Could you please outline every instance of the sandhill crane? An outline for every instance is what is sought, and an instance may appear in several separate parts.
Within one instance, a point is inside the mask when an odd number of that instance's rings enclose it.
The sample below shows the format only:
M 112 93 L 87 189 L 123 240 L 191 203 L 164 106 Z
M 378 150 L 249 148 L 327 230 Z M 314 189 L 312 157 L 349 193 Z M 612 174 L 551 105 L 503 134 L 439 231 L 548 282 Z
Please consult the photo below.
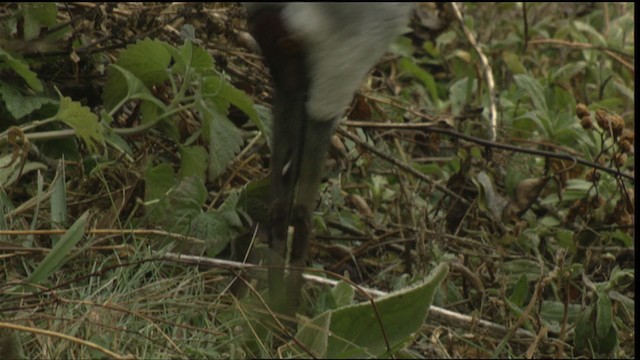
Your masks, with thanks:
M 270 247 L 273 251 L 269 276 L 269 293 L 274 310 L 291 315 L 296 311 L 302 280 L 300 271 L 290 271 L 288 278 L 284 279 L 284 262 L 289 226 L 294 228 L 291 250 L 290 265 L 294 268 L 303 268 L 306 262 L 311 226 L 311 217 L 331 136 L 338 121 L 353 97 L 354 92 L 372 66 L 408 22 L 410 3 L 255 3 L 247 6 L 250 32 L 259 45 L 272 77 L 275 91 L 273 102 L 273 145 L 271 163 L 271 198 L 269 233 Z

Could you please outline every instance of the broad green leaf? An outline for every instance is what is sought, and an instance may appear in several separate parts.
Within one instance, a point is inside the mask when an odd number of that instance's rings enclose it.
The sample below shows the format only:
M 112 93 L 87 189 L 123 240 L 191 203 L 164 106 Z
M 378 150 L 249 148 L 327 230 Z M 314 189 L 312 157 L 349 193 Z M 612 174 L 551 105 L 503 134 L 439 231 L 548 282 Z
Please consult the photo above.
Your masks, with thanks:
M 225 249 L 232 239 L 236 236 L 237 232 L 218 212 L 207 213 L 201 212 L 193 218 L 193 220 L 190 225 L 189 235 L 200 239 L 204 239 L 206 244 L 207 256 L 214 257 L 216 256 Z
M 157 107 L 164 110 L 166 107 L 161 101 L 152 95 L 148 87 L 133 73 L 117 65 L 111 65 L 108 80 L 104 90 L 103 97 L 106 109 L 110 112 L 114 110 L 124 102 L 128 100 L 137 99 L 145 100 Z M 145 118 L 149 117 L 149 109 L 145 109 Z M 143 104 L 143 106 L 148 106 L 148 104 Z
M 598 297 L 596 305 L 596 320 L 595 324 L 596 334 L 598 338 L 604 338 L 609 335 L 610 329 L 612 327 L 613 315 L 612 303 L 607 294 L 603 291 L 598 292 Z
M 178 183 L 173 170 L 169 164 L 163 163 L 148 169 L 145 174 L 145 202 L 155 201 L 163 198 L 170 189 Z
M 20 4 L 20 6 L 24 14 L 24 40 L 29 41 L 38 38 L 40 35 L 41 29 L 45 27 L 50 27 L 56 23 L 57 11 L 57 7 L 55 3 L 43 2 L 28 2 Z
M 559 332 L 561 328 L 561 324 L 564 319 L 565 313 L 565 307 L 563 303 L 555 301 L 545 301 L 542 301 L 540 309 L 540 316 L 545 322 L 552 332 Z M 570 304 L 567 308 L 567 321 L 570 323 L 574 323 L 577 319 L 581 310 L 581 305 L 577 304 Z
M 7 83 L 0 81 L 0 95 L 7 109 L 14 118 L 18 120 L 31 113 L 39 109 L 46 104 L 57 104 L 56 100 L 50 98 L 37 95 L 23 96 L 17 88 Z
M 306 347 L 314 358 L 327 358 L 328 338 L 327 334 L 329 334 L 332 315 L 332 311 L 327 311 L 317 317 L 311 321 L 303 323 L 296 335 L 296 340 L 305 345 Z
M 338 283 L 331 291 L 337 307 L 343 307 L 351 305 L 353 301 L 355 292 L 353 286 L 344 281 L 339 281 Z
M 158 40 L 145 39 L 127 47 L 120 55 L 116 63 L 111 66 L 104 89 L 103 97 L 105 109 L 111 111 L 126 98 L 141 98 L 152 101 L 149 88 L 154 85 L 160 84 L 168 80 L 168 70 L 171 60 L 171 56 L 169 52 L 166 48 L 167 44 Z M 161 108 L 160 104 L 156 103 Z
M 77 136 L 83 140 L 92 153 L 98 153 L 98 145 L 103 146 L 104 144 L 103 130 L 98 121 L 98 116 L 91 112 L 89 108 L 84 106 L 68 97 L 61 97 L 58 112 L 55 116 L 56 119 L 65 123 L 74 129 Z
M 168 79 L 168 74 L 167 70 L 171 61 L 171 57 L 166 48 L 166 43 L 159 40 L 152 40 L 147 38 L 127 47 L 124 51 L 121 52 L 115 64 L 129 71 L 142 81 L 146 87 L 163 83 Z
M 208 176 L 210 180 L 215 179 L 222 174 L 234 159 L 236 154 L 240 151 L 243 140 L 239 131 L 231 121 L 210 102 L 198 102 L 197 107 L 202 116 L 203 120 L 207 122 L 209 132 L 208 137 L 210 147 L 209 152 Z
M 440 264 L 426 281 L 412 288 L 390 294 L 375 300 L 377 311 L 377 315 L 370 302 L 366 302 L 329 311 L 322 314 L 312 320 L 310 324 L 304 326 L 304 339 L 312 343 L 305 343 L 306 347 L 322 348 L 316 344 L 328 343 L 326 354 L 317 354 L 331 358 L 348 358 L 381 357 L 389 354 L 380 328 L 384 328 L 391 351 L 396 351 L 410 340 L 412 335 L 422 327 L 435 293 L 448 273 L 448 265 Z M 330 322 L 329 331 L 325 330 L 327 321 Z M 313 336 L 306 332 L 315 332 Z M 298 350 L 299 355 L 304 354 Z M 302 339 L 297 336 L 298 341 Z
M 607 47 L 607 40 L 603 37 L 602 33 L 589 24 L 581 21 L 575 20 L 572 24 L 576 29 L 589 35 L 589 39 L 592 40 L 587 42 L 593 45 Z
M 23 79 L 27 84 L 30 88 L 37 92 L 42 92 L 43 88 L 42 84 L 38 78 L 36 73 L 30 70 L 28 65 L 22 60 L 17 59 L 13 57 L 8 53 L 1 48 L 0 49 L 0 64 L 5 63 Z
M 25 282 L 30 283 L 41 284 L 54 272 L 67 261 L 71 258 L 68 256 L 73 248 L 83 237 L 88 216 L 88 212 L 86 212 L 82 215 L 81 215 L 59 240 L 57 244 L 53 247 L 49 253 L 25 281 Z
M 577 322 L 576 320 L 574 335 L 574 344 L 577 350 L 580 351 L 584 350 L 589 342 L 593 335 L 593 328 L 590 320 L 592 312 L 592 306 L 587 306 L 584 310 L 579 316 Z
M 218 98 L 222 99 L 238 108 L 248 116 L 253 123 L 260 127 L 258 116 L 251 98 L 244 92 L 235 88 L 225 79 L 220 76 L 206 76 L 203 80 L 202 96 L 208 99 L 214 98 Z
M 607 334 L 594 340 L 594 347 L 597 353 L 601 354 L 606 355 L 610 354 L 615 348 L 618 343 L 618 333 L 617 329 L 612 325 L 607 333 Z
M 207 167 L 207 153 L 205 148 L 201 146 L 184 146 L 180 148 L 180 154 L 181 160 L 180 165 L 179 178 L 184 178 L 190 176 L 194 176 L 198 177 L 204 181 Z
M 207 191 L 202 180 L 193 176 L 182 179 L 176 186 L 171 188 L 161 200 L 159 204 L 153 208 L 150 216 L 153 222 L 161 226 L 168 231 L 187 234 L 195 218 L 202 213 L 202 207 L 207 196 Z
M 204 49 L 198 46 L 193 45 L 191 42 L 186 42 L 180 49 L 180 53 L 185 61 L 190 54 L 191 63 L 190 61 L 190 66 L 200 74 L 204 74 L 214 69 L 214 63 L 210 53 Z

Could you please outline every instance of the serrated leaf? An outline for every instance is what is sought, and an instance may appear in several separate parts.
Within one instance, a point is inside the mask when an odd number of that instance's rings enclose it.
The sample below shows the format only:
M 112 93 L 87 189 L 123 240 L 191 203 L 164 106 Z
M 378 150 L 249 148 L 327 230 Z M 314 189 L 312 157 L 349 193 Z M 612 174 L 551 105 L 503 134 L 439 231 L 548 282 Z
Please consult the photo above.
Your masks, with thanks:
M 98 153 L 98 144 L 104 146 L 104 139 L 101 125 L 99 124 L 97 115 L 93 114 L 88 107 L 86 107 L 68 97 L 61 97 L 58 112 L 55 116 L 55 119 L 64 122 L 75 130 L 77 136 L 83 140 L 92 153 Z
M 236 234 L 236 232 L 225 220 L 219 213 L 202 213 L 196 215 L 191 224 L 190 229 L 190 235 L 205 240 L 207 252 L 208 256 L 214 257 L 224 250 Z
M 240 151 L 243 141 L 239 131 L 231 121 L 210 102 L 200 102 L 196 105 L 204 121 L 207 122 L 209 146 L 208 178 L 211 180 L 215 179 L 224 172 L 234 159 L 236 154 Z
M 200 73 L 211 71 L 214 67 L 214 63 L 210 53 L 204 49 L 198 46 L 193 45 L 191 42 L 188 42 L 180 48 L 180 53 L 185 60 L 187 55 L 190 55 L 191 60 L 190 65 L 193 69 Z
M 46 104 L 55 104 L 58 102 L 53 99 L 37 95 L 23 96 L 17 88 L 9 84 L 0 81 L 0 94 L 7 109 L 16 120 L 18 120 L 31 113 L 39 109 Z
M 115 64 L 125 69 L 133 74 L 143 82 L 148 87 L 162 83 L 168 79 L 168 74 L 167 70 L 171 61 L 171 56 L 166 48 L 167 44 L 159 40 L 154 40 L 147 38 L 127 47 L 124 51 L 121 52 Z
M 260 126 L 257 112 L 254 108 L 252 99 L 244 92 L 233 87 L 230 83 L 220 76 L 206 76 L 203 80 L 202 96 L 211 100 L 211 97 L 222 99 L 235 106 L 247 115 L 254 124 Z
M 207 195 L 207 191 L 202 180 L 196 177 L 188 177 L 183 179 L 175 186 L 170 189 L 153 210 L 150 216 L 153 222 L 161 226 L 165 230 L 178 233 L 187 234 L 197 216 L 202 213 L 202 208 Z
M 105 87 L 103 95 L 105 109 L 110 112 L 127 100 L 138 99 L 145 100 L 157 107 L 164 110 L 166 107 L 161 101 L 152 95 L 150 91 L 141 80 L 129 71 L 117 65 L 111 65 L 109 74 L 109 78 Z M 150 116 L 148 109 L 145 109 L 145 115 Z M 148 104 L 143 104 L 143 106 L 148 106 Z
M 42 84 L 38 78 L 36 73 L 30 70 L 28 65 L 23 61 L 15 58 L 5 51 L 0 48 L 0 62 L 4 62 L 24 80 L 30 88 L 37 92 L 42 92 L 43 88 Z
M 168 68 L 172 58 L 167 48 L 168 44 L 158 40 L 145 39 L 127 47 L 120 55 L 116 63 L 111 66 L 103 95 L 104 105 L 107 111 L 111 111 L 125 99 L 138 98 L 153 101 L 154 97 L 149 93 L 149 88 L 154 85 L 160 84 L 168 80 Z M 161 108 L 161 102 L 153 102 Z

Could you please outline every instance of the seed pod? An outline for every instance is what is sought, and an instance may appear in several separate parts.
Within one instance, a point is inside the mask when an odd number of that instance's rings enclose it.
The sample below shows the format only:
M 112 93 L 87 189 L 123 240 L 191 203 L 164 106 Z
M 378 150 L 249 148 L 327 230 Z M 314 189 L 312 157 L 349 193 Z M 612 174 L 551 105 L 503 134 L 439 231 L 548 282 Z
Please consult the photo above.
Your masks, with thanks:
M 583 118 L 585 116 L 589 116 L 589 112 L 587 107 L 585 104 L 579 103 L 576 106 L 576 114 L 579 118 Z
M 581 126 L 586 130 L 593 128 L 593 123 L 591 117 L 588 115 L 586 115 L 581 118 Z
M 591 182 L 595 182 L 599 181 L 600 177 L 600 173 L 595 169 L 591 169 L 586 173 L 585 178 L 586 180 Z
M 614 156 L 614 161 L 616 165 L 616 166 L 621 167 L 625 165 L 627 159 L 627 155 L 623 153 L 616 153 Z
M 609 123 L 608 114 L 605 110 L 599 109 L 597 110 L 596 111 L 596 120 L 601 129 L 608 130 L 609 128 Z

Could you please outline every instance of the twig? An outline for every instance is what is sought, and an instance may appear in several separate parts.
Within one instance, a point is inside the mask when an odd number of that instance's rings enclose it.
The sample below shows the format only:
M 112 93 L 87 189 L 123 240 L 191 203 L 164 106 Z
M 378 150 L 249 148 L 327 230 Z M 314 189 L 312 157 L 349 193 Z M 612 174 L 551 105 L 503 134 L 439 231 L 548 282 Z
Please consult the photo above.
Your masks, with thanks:
M 451 7 L 456 18 L 459 22 L 462 29 L 470 44 L 479 56 L 480 60 L 487 84 L 487 86 L 489 93 L 489 100 L 490 104 L 489 108 L 490 116 L 491 140 L 495 140 L 497 137 L 497 107 L 495 99 L 496 99 L 495 83 L 491 67 L 487 58 L 478 45 L 473 35 L 465 25 L 460 11 L 455 2 L 451 2 Z
M 543 150 L 522 148 L 515 146 L 496 142 L 460 133 L 454 130 L 437 127 L 432 123 L 401 123 L 403 124 L 356 121 L 346 121 L 342 124 L 352 127 L 361 127 L 391 129 L 409 129 L 420 130 L 448 135 L 459 138 L 488 147 L 496 148 L 510 151 L 566 160 L 579 164 L 598 169 L 599 170 L 634 181 L 634 177 L 614 169 L 609 168 L 602 165 L 579 158 L 567 153 L 557 153 Z
M 440 323 L 492 336 L 504 336 L 509 333 L 508 329 L 501 325 L 452 311 L 432 305 L 429 310 L 429 317 Z M 213 267 L 220 267 L 250 269 L 265 268 L 263 266 L 226 260 L 171 253 L 167 253 L 159 256 L 167 260 Z M 310 274 L 303 274 L 303 278 L 309 281 L 330 286 L 336 286 L 338 281 Z M 511 330 L 511 334 L 519 338 L 534 339 L 536 335 L 524 329 Z M 366 292 L 369 296 L 378 297 L 387 295 L 390 293 L 361 286 L 358 286 L 359 290 Z

